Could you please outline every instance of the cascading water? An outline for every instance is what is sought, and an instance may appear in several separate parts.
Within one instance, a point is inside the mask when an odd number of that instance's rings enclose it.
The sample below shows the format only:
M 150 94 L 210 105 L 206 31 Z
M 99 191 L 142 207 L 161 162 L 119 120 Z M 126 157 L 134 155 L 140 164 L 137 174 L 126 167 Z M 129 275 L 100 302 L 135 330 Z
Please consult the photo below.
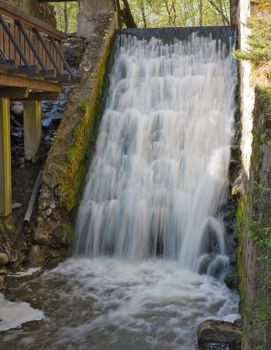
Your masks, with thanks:
M 151 256 L 161 255 L 166 258 L 180 260 L 180 266 L 196 271 L 204 269 L 201 263 L 218 264 L 225 264 L 224 230 L 222 221 L 216 217 L 219 205 L 223 202 L 230 157 L 230 144 L 232 135 L 234 83 L 232 78 L 233 60 L 222 44 L 209 38 L 198 37 L 194 34 L 189 41 L 177 41 L 172 44 L 163 44 L 161 40 L 153 39 L 148 42 L 129 36 L 122 36 L 111 78 L 108 100 L 103 118 L 95 156 L 90 169 L 83 199 L 80 205 L 77 223 L 76 253 L 92 257 L 108 254 L 140 261 Z
M 215 319 L 234 320 L 238 311 L 238 295 L 223 284 L 223 272 L 227 264 L 224 239 L 225 231 L 219 212 L 224 201 L 230 153 L 234 107 L 234 91 L 235 63 L 225 46 L 219 41 L 193 34 L 189 39 L 168 44 L 156 39 L 143 41 L 131 36 L 120 36 L 120 44 L 115 53 L 115 62 L 111 73 L 107 102 L 100 129 L 96 153 L 89 171 L 84 195 L 79 208 L 76 227 L 77 235 L 75 246 L 76 255 L 53 270 L 44 273 L 39 277 L 20 285 L 16 290 L 24 300 L 42 308 L 47 319 L 39 325 L 7 333 L 0 341 L 0 347 L 4 349 L 22 349 L 139 350 L 196 350 L 196 328 L 199 323 L 207 318 Z M 220 346 L 216 349 L 227 349 Z

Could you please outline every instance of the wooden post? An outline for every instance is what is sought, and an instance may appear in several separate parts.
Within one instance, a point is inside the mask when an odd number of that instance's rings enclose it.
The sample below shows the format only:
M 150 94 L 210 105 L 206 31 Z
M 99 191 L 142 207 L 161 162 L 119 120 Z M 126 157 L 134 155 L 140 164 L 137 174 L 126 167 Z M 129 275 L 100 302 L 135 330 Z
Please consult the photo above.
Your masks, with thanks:
M 10 129 L 10 104 L 9 99 L 4 98 L 0 98 L 0 216 L 6 216 L 10 214 L 12 210 L 12 197 L 11 174 L 11 152 Z
M 40 144 L 41 134 L 41 101 L 25 101 L 24 104 L 24 144 L 25 156 L 27 160 L 34 159 L 37 153 Z

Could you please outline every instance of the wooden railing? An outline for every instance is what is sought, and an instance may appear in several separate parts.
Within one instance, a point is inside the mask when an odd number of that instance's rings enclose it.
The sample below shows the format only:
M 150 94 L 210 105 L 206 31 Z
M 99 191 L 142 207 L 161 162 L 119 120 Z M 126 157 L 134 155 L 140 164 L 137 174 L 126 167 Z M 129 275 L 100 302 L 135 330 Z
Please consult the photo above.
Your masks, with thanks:
M 6 70 L 11 74 L 26 74 L 34 76 L 42 76 L 50 80 L 55 80 L 63 83 L 78 79 L 69 67 L 62 54 L 61 41 L 66 38 L 66 35 L 47 24 L 33 17 L 26 14 L 17 8 L 8 4 L 4 1 L 0 0 L 0 70 Z

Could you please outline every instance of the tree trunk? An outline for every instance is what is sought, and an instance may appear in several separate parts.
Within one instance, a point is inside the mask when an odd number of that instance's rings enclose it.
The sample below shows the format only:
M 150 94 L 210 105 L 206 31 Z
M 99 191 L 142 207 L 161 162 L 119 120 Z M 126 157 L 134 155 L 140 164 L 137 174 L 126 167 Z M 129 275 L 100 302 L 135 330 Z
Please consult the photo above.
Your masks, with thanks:
M 65 1 L 64 6 L 64 31 L 67 35 L 68 31 L 68 17 L 67 8 L 67 4 Z
M 117 15 L 118 28 L 121 29 L 122 27 L 122 20 L 121 11 L 120 0 L 116 0 L 114 1 L 115 5 L 115 8 Z
M 199 0 L 199 25 L 202 26 L 203 24 L 203 0 Z
M 130 8 L 128 1 L 129 0 L 122 0 L 124 6 L 122 10 L 121 11 L 122 19 L 125 24 L 126 24 L 127 28 L 137 28 L 137 26 L 135 22 L 132 14 Z
M 230 25 L 230 21 L 224 13 L 223 10 L 223 8 L 221 8 L 215 3 L 216 2 L 212 0 L 208 0 L 209 2 L 217 12 L 221 15 L 223 23 L 223 24 L 228 25 Z

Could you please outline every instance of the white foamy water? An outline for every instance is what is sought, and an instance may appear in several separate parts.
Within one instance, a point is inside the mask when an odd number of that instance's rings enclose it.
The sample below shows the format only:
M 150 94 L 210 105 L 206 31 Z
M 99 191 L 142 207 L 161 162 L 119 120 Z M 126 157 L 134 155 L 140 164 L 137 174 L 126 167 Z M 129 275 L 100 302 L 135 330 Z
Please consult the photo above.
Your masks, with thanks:
M 71 259 L 61 264 L 55 269 L 24 283 L 20 282 L 19 286 L 13 292 L 28 302 L 34 302 L 44 311 L 46 318 L 44 322 L 27 327 L 20 330 L 11 330 L 0 337 L 0 349 L 15 349 L 32 350 L 36 349 L 53 350 L 65 349 L 70 350 L 151 350 L 196 350 L 196 326 L 206 318 L 233 320 L 238 317 L 237 312 L 238 296 L 215 278 L 206 275 L 202 275 L 180 268 L 176 261 L 169 261 L 162 259 L 150 259 L 139 262 L 128 262 L 122 259 L 100 257 L 92 259 L 87 258 Z
M 122 44 L 117 54 L 110 81 L 109 95 L 100 130 L 96 153 L 90 168 L 86 186 L 79 210 L 76 229 L 77 233 L 76 253 L 92 257 L 103 255 L 114 255 L 135 261 L 158 255 L 179 261 L 181 266 L 196 271 L 200 269 L 199 262 L 207 255 L 211 264 L 216 257 L 218 266 L 226 265 L 224 241 L 224 228 L 221 219 L 217 217 L 217 209 L 224 200 L 224 194 L 227 181 L 234 109 L 233 97 L 234 97 L 233 59 L 217 41 L 206 38 L 199 38 L 194 35 L 190 41 L 166 45 L 154 38 L 149 42 L 141 41 L 131 37 L 122 37 Z
M 0 331 L 6 331 L 6 330 L 20 327 L 23 324 L 32 321 L 43 320 L 44 316 L 43 312 L 32 308 L 28 303 L 22 302 L 11 302 L 5 299 L 4 296 L 0 292 Z

